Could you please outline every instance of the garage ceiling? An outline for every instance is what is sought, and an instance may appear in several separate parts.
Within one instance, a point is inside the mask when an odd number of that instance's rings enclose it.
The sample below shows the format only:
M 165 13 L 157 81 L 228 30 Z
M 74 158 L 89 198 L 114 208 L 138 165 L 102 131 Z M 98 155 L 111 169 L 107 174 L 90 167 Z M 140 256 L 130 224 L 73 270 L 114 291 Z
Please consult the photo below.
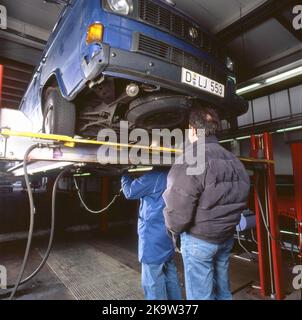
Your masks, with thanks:
M 292 27 L 292 9 L 295 4 L 299 4 L 300 0 L 184 0 L 174 0 L 177 7 L 193 16 L 198 22 L 219 38 L 228 47 L 230 55 L 236 60 L 239 82 L 245 82 L 256 76 L 279 68 L 283 66 L 297 61 L 302 58 L 301 32 L 295 31 Z M 60 6 L 46 3 L 42 0 L 0 0 L 0 4 L 6 5 L 8 13 L 8 30 L 0 30 L 0 62 L 5 63 L 6 69 L 10 68 L 24 70 L 24 74 L 18 75 L 21 80 L 28 81 L 28 74 L 32 72 L 34 67 L 38 62 L 46 42 L 60 12 Z M 9 88 L 9 95 L 11 106 L 17 106 L 23 93 L 21 89 L 16 92 L 12 92 L 13 88 Z
M 177 7 L 186 12 L 187 12 L 198 21 L 200 21 L 202 25 L 206 26 L 208 30 L 215 34 L 237 20 L 244 15 L 252 11 L 258 7 L 266 1 L 266 0 L 199 0 L 176 0 L 175 2 Z

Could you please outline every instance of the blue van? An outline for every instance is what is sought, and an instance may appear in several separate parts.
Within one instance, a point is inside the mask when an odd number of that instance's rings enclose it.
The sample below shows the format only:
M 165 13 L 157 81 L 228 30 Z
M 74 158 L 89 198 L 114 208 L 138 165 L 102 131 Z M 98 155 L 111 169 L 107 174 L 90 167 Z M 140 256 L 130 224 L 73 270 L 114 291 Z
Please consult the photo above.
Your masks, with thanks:
M 100 128 L 109 127 L 117 130 L 121 120 L 128 120 L 132 126 L 148 129 L 180 126 L 185 120 L 193 100 L 197 99 L 217 108 L 225 119 L 235 117 L 247 111 L 247 103 L 235 94 L 236 82 L 233 63 L 213 37 L 202 28 L 200 24 L 176 9 L 171 0 L 46 0 L 50 3 L 63 4 L 63 9 L 46 46 L 43 55 L 19 108 L 33 121 L 35 130 L 41 132 L 68 135 L 96 136 Z

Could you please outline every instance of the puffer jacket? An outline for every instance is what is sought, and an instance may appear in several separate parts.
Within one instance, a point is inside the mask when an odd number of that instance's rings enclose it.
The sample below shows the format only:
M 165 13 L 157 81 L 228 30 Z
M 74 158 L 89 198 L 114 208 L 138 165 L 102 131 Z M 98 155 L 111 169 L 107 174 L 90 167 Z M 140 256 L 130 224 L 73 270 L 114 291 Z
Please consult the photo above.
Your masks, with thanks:
M 188 164 L 175 164 L 171 169 L 168 176 L 167 189 L 163 195 L 166 206 L 164 210 L 165 221 L 167 228 L 177 234 L 186 232 L 198 238 L 208 242 L 218 244 L 228 240 L 234 234 L 236 225 L 240 222 L 240 213 L 247 207 L 247 201 L 250 188 L 250 180 L 244 166 L 236 156 L 222 147 L 215 136 L 208 136 L 205 141 L 205 169 L 203 173 L 199 175 L 187 175 Z M 196 152 L 198 141 L 190 146 Z

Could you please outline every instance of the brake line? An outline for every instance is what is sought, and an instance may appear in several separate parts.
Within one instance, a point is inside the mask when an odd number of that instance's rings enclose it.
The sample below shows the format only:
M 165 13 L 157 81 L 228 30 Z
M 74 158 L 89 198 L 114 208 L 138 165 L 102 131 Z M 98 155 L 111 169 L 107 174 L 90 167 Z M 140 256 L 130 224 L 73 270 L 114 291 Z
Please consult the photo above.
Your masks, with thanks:
M 114 196 L 112 200 L 106 207 L 102 209 L 97 211 L 93 210 L 92 210 L 88 207 L 84 201 L 79 188 L 75 177 L 73 177 L 74 182 L 77 193 L 80 201 L 84 207 L 87 211 L 93 214 L 101 214 L 105 212 L 116 202 L 117 198 L 119 198 L 122 191 L 122 189 Z

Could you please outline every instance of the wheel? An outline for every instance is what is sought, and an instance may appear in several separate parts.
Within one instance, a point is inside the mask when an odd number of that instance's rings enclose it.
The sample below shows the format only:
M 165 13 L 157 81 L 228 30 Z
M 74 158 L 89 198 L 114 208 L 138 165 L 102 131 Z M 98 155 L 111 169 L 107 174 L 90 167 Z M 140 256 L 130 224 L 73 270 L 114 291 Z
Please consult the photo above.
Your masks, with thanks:
M 140 98 L 135 100 L 130 104 L 129 109 L 126 115 L 126 119 L 135 125 L 136 127 L 148 129 L 148 130 L 153 129 L 174 128 L 184 123 L 186 119 L 188 111 L 191 105 L 191 103 L 187 97 L 183 96 L 171 96 L 158 94 L 156 95 L 149 96 L 146 98 Z
M 43 132 L 49 134 L 56 134 L 61 135 L 74 136 L 75 130 L 76 113 L 74 104 L 64 99 L 61 94 L 59 88 L 52 87 L 47 89 L 45 96 L 43 110 Z

